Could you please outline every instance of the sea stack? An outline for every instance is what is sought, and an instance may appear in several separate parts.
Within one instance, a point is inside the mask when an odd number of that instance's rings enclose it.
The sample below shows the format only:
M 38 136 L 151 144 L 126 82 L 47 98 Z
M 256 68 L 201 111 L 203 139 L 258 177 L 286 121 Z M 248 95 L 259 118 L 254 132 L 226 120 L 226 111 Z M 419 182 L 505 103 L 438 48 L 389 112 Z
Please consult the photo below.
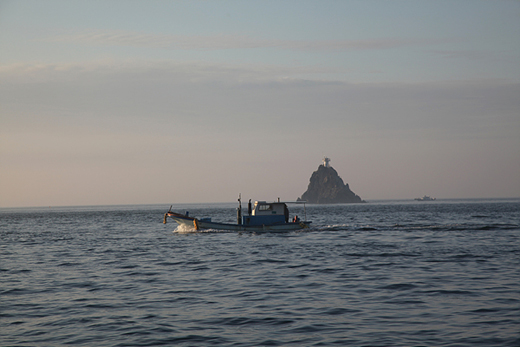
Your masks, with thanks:
M 325 157 L 322 165 L 319 166 L 317 171 L 313 172 L 307 190 L 297 201 L 307 201 L 308 203 L 321 204 L 350 203 L 365 203 L 360 197 L 350 190 L 349 185 L 345 184 L 334 168 L 329 165 L 330 159 Z

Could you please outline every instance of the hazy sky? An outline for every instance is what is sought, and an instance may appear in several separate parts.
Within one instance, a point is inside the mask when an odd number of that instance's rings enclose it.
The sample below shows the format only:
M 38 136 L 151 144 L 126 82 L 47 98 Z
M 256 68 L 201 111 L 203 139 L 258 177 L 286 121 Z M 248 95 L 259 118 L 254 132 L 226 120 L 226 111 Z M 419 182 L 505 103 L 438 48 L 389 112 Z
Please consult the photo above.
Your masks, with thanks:
M 364 200 L 414 198 L 427 194 L 440 198 L 520 197 L 520 1 L 417 1 L 281 1 L 70 1 L 0 1 L 0 207 L 75 205 L 214 202 L 235 201 L 238 194 L 254 200 L 294 200 L 306 190 L 311 176 L 326 155 L 345 182 Z

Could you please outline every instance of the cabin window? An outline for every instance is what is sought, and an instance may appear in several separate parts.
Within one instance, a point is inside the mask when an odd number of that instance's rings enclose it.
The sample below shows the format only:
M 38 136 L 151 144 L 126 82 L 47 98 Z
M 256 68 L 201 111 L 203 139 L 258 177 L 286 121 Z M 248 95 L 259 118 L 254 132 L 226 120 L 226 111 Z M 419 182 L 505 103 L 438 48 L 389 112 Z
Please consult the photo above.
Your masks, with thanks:
M 259 205 L 259 211 L 265 211 L 272 210 L 272 206 L 271 204 L 267 204 L 265 205 Z

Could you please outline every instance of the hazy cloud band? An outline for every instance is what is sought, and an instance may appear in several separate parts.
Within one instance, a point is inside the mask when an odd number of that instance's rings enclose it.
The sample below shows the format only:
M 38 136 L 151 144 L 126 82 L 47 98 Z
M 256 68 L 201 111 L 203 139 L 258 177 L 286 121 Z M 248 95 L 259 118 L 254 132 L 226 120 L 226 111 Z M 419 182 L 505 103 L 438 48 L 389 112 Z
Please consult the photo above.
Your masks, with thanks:
M 361 40 L 288 40 L 257 38 L 245 35 L 226 35 L 200 36 L 191 36 L 156 34 L 120 31 L 105 32 L 99 31 L 92 31 L 83 33 L 56 35 L 45 40 L 55 42 L 71 42 L 83 44 L 121 46 L 146 47 L 187 50 L 217 50 L 240 49 L 273 48 L 297 51 L 336 51 L 393 49 L 409 46 L 426 46 L 439 44 L 448 41 L 436 39 L 414 39 L 380 38 Z

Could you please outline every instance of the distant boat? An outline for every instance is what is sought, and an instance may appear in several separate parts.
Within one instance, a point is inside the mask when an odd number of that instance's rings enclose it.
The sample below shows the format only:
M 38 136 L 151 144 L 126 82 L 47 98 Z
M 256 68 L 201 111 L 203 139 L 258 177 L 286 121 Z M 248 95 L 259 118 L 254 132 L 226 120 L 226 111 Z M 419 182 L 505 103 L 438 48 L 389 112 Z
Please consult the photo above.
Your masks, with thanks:
M 289 211 L 285 202 L 275 201 L 277 202 L 256 201 L 251 207 L 251 199 L 248 204 L 248 215 L 242 216 L 241 198 L 238 198 L 239 206 L 237 209 L 237 224 L 212 222 L 210 218 L 197 218 L 189 216 L 188 211 L 184 214 L 173 212 L 170 209 L 164 216 L 164 221 L 165 225 L 169 216 L 171 218 L 181 226 L 189 229 L 200 230 L 211 229 L 218 230 L 241 231 L 290 231 L 308 228 L 311 222 L 309 221 L 302 221 L 296 216 L 289 222 Z M 304 202 L 294 202 L 298 204 Z
M 437 199 L 429 196 L 426 196 L 426 195 L 421 198 L 416 198 L 413 200 L 420 201 L 434 201 Z

